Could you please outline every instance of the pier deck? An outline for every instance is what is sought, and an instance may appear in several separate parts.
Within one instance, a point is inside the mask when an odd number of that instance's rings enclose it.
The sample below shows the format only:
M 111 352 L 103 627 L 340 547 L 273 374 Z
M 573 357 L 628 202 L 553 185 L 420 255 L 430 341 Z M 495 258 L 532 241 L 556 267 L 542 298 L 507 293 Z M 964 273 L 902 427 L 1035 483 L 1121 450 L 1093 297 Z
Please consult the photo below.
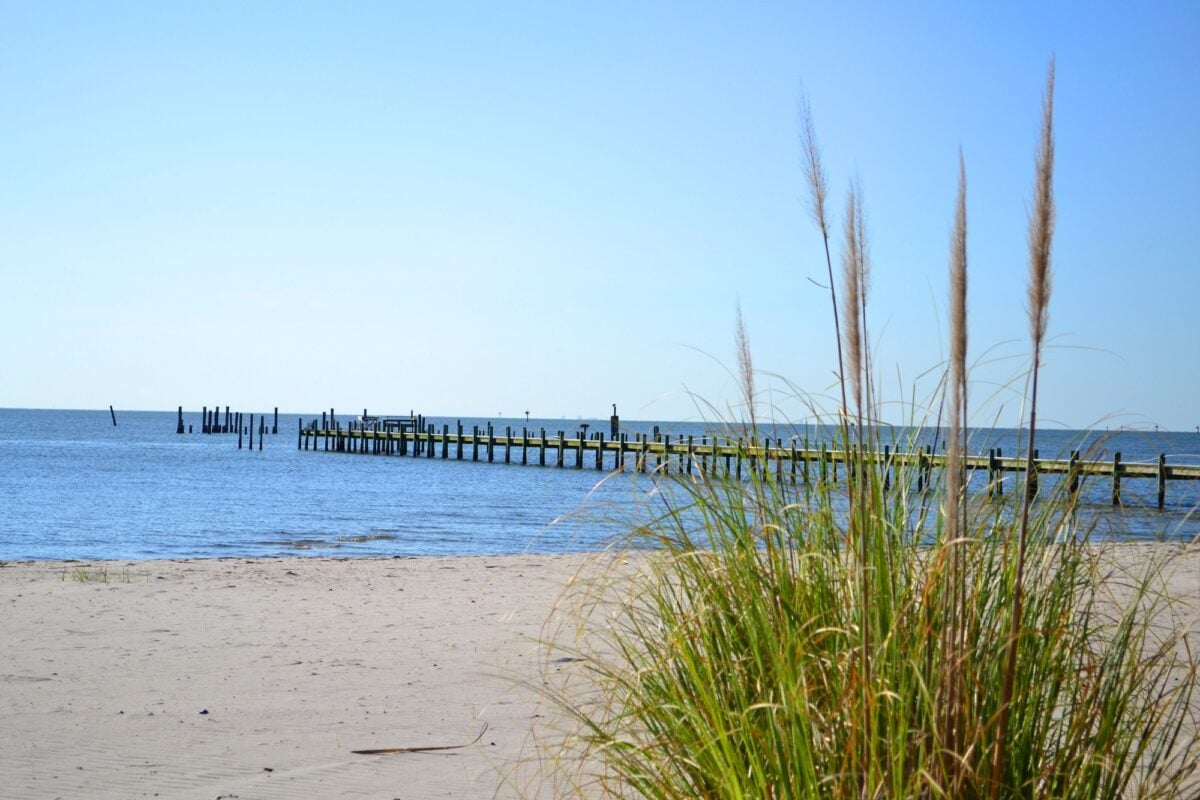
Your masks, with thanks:
M 439 432 L 432 424 L 423 429 L 387 430 L 377 427 L 306 427 L 300 423 L 297 449 L 382 454 L 478 461 L 513 463 L 546 465 L 549 452 L 552 466 L 582 469 L 588 465 L 597 470 L 680 471 L 704 475 L 721 474 L 743 476 L 743 469 L 780 477 L 810 479 L 809 469 L 815 467 L 822 480 L 830 474 L 836 481 L 838 468 L 861 461 L 884 466 L 889 477 L 893 468 L 915 469 L 918 489 L 930 484 L 932 470 L 945 468 L 946 456 L 929 451 L 892 452 L 889 446 L 878 452 L 802 447 L 794 441 L 765 439 L 758 441 L 720 437 L 650 437 L 644 434 L 607 438 L 601 433 L 570 437 L 562 430 L 551 436 L 542 428 L 533 435 L 526 429 L 517 434 L 509 427 L 501 434 L 489 429 L 464 431 L 460 424 L 453 432 L 444 424 Z M 1200 465 L 1168 464 L 1163 454 L 1154 462 L 1125 463 L 1118 452 L 1111 461 L 1081 460 L 1076 452 L 1068 459 L 1041 459 L 1035 449 L 1034 476 L 1051 475 L 1063 475 L 1074 492 L 1084 477 L 1105 477 L 1112 481 L 1112 503 L 1120 506 L 1122 479 L 1154 479 L 1157 483 L 1157 507 L 1163 509 L 1168 482 L 1200 480 Z M 967 455 L 963 464 L 969 473 L 986 472 L 989 492 L 1003 492 L 1003 474 L 1026 472 L 1026 457 L 1005 457 L 993 449 L 988 455 Z

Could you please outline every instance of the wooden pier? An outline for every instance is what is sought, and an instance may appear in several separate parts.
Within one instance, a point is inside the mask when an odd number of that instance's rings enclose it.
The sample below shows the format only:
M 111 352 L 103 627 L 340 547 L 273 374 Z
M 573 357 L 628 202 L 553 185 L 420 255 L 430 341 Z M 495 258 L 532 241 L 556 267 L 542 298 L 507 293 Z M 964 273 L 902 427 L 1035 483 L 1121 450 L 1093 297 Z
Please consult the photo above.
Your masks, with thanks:
M 330 452 L 404 456 L 479 461 L 547 465 L 562 468 L 669 473 L 675 470 L 689 474 L 743 476 L 744 472 L 787 481 L 837 480 L 839 467 L 844 475 L 848 465 L 867 463 L 883 466 L 886 486 L 894 470 L 902 467 L 915 472 L 918 491 L 931 485 L 933 469 L 946 467 L 946 456 L 931 451 L 894 452 L 887 446 L 880 452 L 835 450 L 823 445 L 817 448 L 799 446 L 797 442 L 766 438 L 760 441 L 722 437 L 674 437 L 669 435 L 625 434 L 606 439 L 602 431 L 589 436 L 582 431 L 571 437 L 561 430 L 549 436 L 544 428 L 537 430 L 505 428 L 502 435 L 490 426 L 465 430 L 460 422 L 453 431 L 444 423 L 439 430 L 416 415 L 400 426 L 386 428 L 379 422 L 347 425 L 299 421 L 297 449 Z M 1041 459 L 1034 450 L 1034 492 L 1040 475 L 1062 475 L 1073 493 L 1085 477 L 1110 478 L 1112 505 L 1122 505 L 1121 484 L 1126 479 L 1154 479 L 1157 484 L 1157 508 L 1164 508 L 1168 482 L 1200 480 L 1200 465 L 1168 464 L 1163 454 L 1153 463 L 1124 463 L 1118 451 L 1111 461 L 1082 460 L 1077 451 L 1068 459 Z M 1005 473 L 1024 473 L 1027 467 L 1026 457 L 1004 457 L 998 449 L 985 454 L 963 458 L 967 474 L 986 473 L 988 493 L 1003 494 Z

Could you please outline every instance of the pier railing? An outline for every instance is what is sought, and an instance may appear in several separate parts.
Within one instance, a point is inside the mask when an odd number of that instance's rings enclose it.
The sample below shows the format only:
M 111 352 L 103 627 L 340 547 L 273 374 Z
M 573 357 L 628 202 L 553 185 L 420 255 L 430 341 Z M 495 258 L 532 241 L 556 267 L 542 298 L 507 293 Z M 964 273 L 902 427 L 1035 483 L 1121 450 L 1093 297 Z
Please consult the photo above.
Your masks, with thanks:
M 562 430 L 548 436 L 546 429 L 514 431 L 510 426 L 501 434 L 491 428 L 464 430 L 460 423 L 452 432 L 449 425 L 415 425 L 401 429 L 384 429 L 381 425 L 320 426 L 299 424 L 297 449 L 494 462 L 547 465 L 577 469 L 655 471 L 661 473 L 680 471 L 690 474 L 743 476 L 743 470 L 790 480 L 837 480 L 839 467 L 844 471 L 858 464 L 882 466 L 887 484 L 894 469 L 906 468 L 915 472 L 918 491 L 931 485 L 933 469 L 945 468 L 947 457 L 930 449 L 901 453 L 885 446 L 882 451 L 850 451 L 802 445 L 794 440 L 729 438 L 635 434 L 606 438 L 603 433 L 568 435 Z M 1085 477 L 1104 477 L 1111 480 L 1113 505 L 1120 505 L 1123 479 L 1154 479 L 1157 484 L 1157 507 L 1163 509 L 1169 481 L 1200 480 L 1200 465 L 1168 464 L 1164 454 L 1153 463 L 1124 463 L 1119 452 L 1109 461 L 1083 460 L 1076 451 L 1067 459 L 1041 459 L 1034 450 L 1032 490 L 1036 492 L 1039 475 L 1062 475 L 1073 493 Z M 984 455 L 965 456 L 964 466 L 968 473 L 986 472 L 988 493 L 1003 493 L 1005 473 L 1024 473 L 1028 467 L 1025 457 L 1004 457 L 997 448 Z

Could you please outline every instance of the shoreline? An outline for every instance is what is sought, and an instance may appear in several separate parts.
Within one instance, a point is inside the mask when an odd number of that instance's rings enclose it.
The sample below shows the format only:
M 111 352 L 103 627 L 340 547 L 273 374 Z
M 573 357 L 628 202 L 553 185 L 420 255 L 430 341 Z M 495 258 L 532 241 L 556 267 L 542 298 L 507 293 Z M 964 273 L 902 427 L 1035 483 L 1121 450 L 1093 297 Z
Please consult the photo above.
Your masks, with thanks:
M 548 658 L 541 642 L 554 633 L 552 616 L 583 567 L 611 563 L 614 553 L 583 552 L 563 555 L 378 557 L 228 557 L 152 560 L 0 561 L 0 598 L 5 636 L 0 644 L 1 784 L 12 798 L 76 797 L 103 798 L 173 797 L 274 798 L 347 797 L 545 797 L 551 787 L 539 785 L 532 730 L 554 724 L 557 712 L 537 691 L 548 671 L 573 669 Z M 1144 562 L 1148 552 L 1179 554 L 1167 587 L 1180 604 L 1191 637 L 1200 636 L 1200 547 L 1175 542 L 1114 544 L 1112 563 L 1118 572 Z M 387 755 L 356 755 L 354 749 L 447 748 Z

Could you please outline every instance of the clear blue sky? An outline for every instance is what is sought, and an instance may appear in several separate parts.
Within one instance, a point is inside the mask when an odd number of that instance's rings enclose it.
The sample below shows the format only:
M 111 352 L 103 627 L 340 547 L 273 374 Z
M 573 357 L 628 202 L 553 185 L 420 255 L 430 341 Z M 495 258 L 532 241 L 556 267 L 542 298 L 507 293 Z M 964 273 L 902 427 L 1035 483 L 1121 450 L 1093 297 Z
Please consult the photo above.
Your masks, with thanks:
M 809 95 L 839 217 L 848 180 L 857 172 L 864 190 L 874 267 L 872 324 L 883 391 L 891 399 L 929 396 L 945 349 L 946 262 L 960 144 L 969 175 L 970 324 L 980 422 L 1018 423 L 1020 385 L 995 389 L 1027 366 L 1025 225 L 1046 63 L 1057 54 L 1058 230 L 1042 418 L 1073 427 L 1129 424 L 1190 430 L 1200 423 L 1200 46 L 1200 3 L 819 3 L 745 4 L 61 3 L 1 2 L 0 19 L 0 268 L 6 295 L 0 322 L 0 406 L 169 409 L 221 402 L 249 408 L 419 410 L 432 415 L 604 416 L 615 401 L 626 418 L 696 418 L 694 394 L 722 409 L 733 400 L 734 311 L 740 300 L 757 366 L 819 396 L 829 391 L 836 360 L 827 293 L 810 282 L 825 273 L 819 240 L 807 215 L 796 117 L 802 86 Z M 759 387 L 792 418 L 805 416 L 801 407 L 764 373 Z

